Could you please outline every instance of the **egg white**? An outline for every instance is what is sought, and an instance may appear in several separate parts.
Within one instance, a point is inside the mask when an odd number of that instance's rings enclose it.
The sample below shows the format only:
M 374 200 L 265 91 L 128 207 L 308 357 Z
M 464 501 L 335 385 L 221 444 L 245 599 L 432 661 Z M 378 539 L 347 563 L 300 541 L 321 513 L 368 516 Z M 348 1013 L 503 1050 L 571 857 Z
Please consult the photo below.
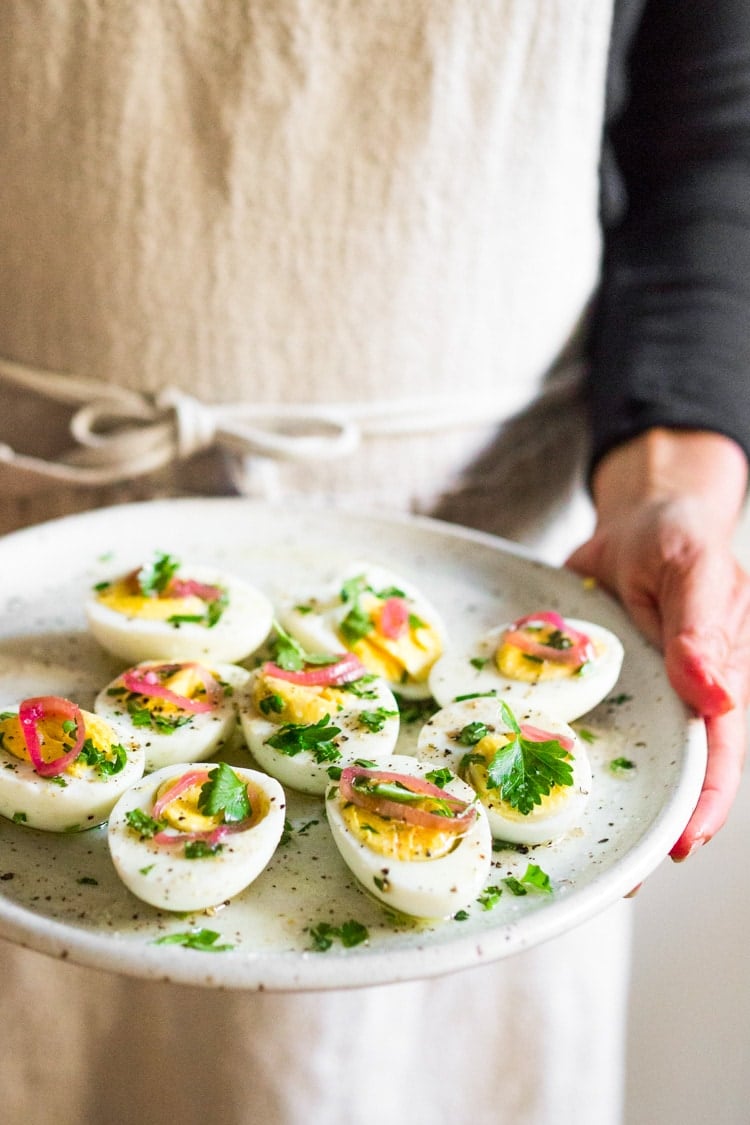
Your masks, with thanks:
M 446 630 L 440 614 L 415 585 L 386 568 L 366 561 L 356 561 L 349 564 L 335 579 L 316 591 L 306 591 L 298 597 L 281 602 L 279 608 L 279 618 L 289 633 L 311 652 L 337 652 L 344 646 L 353 649 L 340 634 L 340 625 L 352 608 L 351 603 L 342 600 L 341 592 L 345 582 L 361 575 L 375 591 L 395 587 L 403 592 L 410 611 L 434 631 L 442 650 L 445 644 Z M 419 680 L 407 677 L 386 680 L 393 691 L 407 698 L 427 698 L 430 693 L 426 676 Z M 368 660 L 358 653 L 366 666 Z
M 572 760 L 573 784 L 557 788 L 528 814 L 522 814 L 490 790 L 490 795 L 480 795 L 494 838 L 514 843 L 533 845 L 550 842 L 581 825 L 584 809 L 591 793 L 592 775 L 588 755 L 576 732 L 563 721 L 538 711 L 515 709 L 514 714 L 519 724 L 527 723 L 544 731 L 573 740 Z M 474 722 L 484 723 L 490 731 L 504 731 L 508 729 L 501 716 L 498 699 L 484 697 L 451 704 L 437 712 L 423 727 L 418 740 L 417 753 L 420 760 L 432 764 L 432 768 L 444 766 L 465 776 L 460 763 L 473 748 L 461 743 L 458 738 L 463 728 Z
M 150 725 L 135 725 L 127 707 L 128 695 L 111 694 L 123 688 L 121 674 L 98 693 L 94 706 L 95 712 L 116 725 L 131 742 L 142 747 L 145 757 L 145 771 L 151 772 L 166 765 L 201 761 L 209 758 L 225 744 L 234 732 L 237 722 L 236 696 L 249 679 L 249 672 L 234 664 L 214 663 L 208 669 L 217 680 L 227 685 L 220 702 L 210 711 L 198 713 L 182 712 L 187 722 L 166 734 Z M 164 661 L 144 661 L 135 666 L 134 671 L 143 672 Z
M 385 682 L 375 678 L 366 685 L 375 698 L 362 698 L 350 692 L 340 691 L 344 709 L 331 711 L 329 724 L 341 729 L 333 741 L 341 757 L 335 760 L 317 761 L 313 751 L 304 749 L 291 756 L 269 745 L 267 740 L 281 730 L 281 725 L 258 710 L 253 699 L 256 683 L 262 672 L 258 669 L 252 673 L 238 700 L 240 723 L 249 749 L 258 765 L 285 785 L 300 792 L 315 795 L 323 795 L 329 782 L 328 767 L 345 765 L 357 760 L 371 760 L 378 761 L 393 751 L 399 732 L 398 704 Z M 361 721 L 361 713 L 380 709 L 392 712 L 379 731 L 370 731 Z
M 221 587 L 227 593 L 228 601 L 217 623 L 210 626 L 193 622 L 171 623 L 122 612 L 102 603 L 95 590 L 85 603 L 85 611 L 90 631 L 103 648 L 115 655 L 132 663 L 150 659 L 168 660 L 239 661 L 255 651 L 263 643 L 271 628 L 274 613 L 271 602 L 261 591 L 235 576 L 201 566 L 182 564 L 175 576 Z
M 119 774 L 103 775 L 94 767 L 79 765 L 79 775 L 66 768 L 58 779 L 40 776 L 29 761 L 18 758 L 0 746 L 0 815 L 29 827 L 54 832 L 82 831 L 95 826 L 106 820 L 119 797 L 142 776 L 144 769 L 144 752 L 115 726 L 82 709 L 87 738 L 92 735 L 91 723 L 106 725 L 111 744 L 123 745 L 128 759 Z
M 477 818 L 448 854 L 430 859 L 411 861 L 380 854 L 367 845 L 367 834 L 353 834 L 342 815 L 342 804 L 337 783 L 329 784 L 326 796 L 326 815 L 337 847 L 345 864 L 366 891 L 395 911 L 415 917 L 427 919 L 445 918 L 468 906 L 481 892 L 491 868 L 492 844 L 488 821 L 483 807 L 477 802 Z M 423 777 L 434 767 L 397 754 L 378 763 L 377 769 Z M 445 785 L 444 791 L 468 802 L 476 800 L 473 790 L 456 776 Z
M 260 874 L 270 861 L 279 842 L 284 826 L 285 795 L 278 781 L 257 771 L 233 767 L 236 776 L 261 788 L 268 799 L 268 810 L 263 819 L 253 827 L 226 836 L 222 842 L 222 849 L 214 855 L 193 859 L 185 858 L 183 845 L 158 845 L 151 839 L 143 838 L 129 826 L 126 818 L 129 811 L 139 809 L 150 816 L 159 787 L 168 779 L 180 777 L 190 766 L 175 765 L 165 767 L 145 777 L 120 798 L 109 818 L 108 841 L 111 857 L 118 875 L 133 894 L 154 907 L 172 911 L 193 911 L 219 905 L 248 887 Z M 213 762 L 206 769 L 214 769 Z
M 567 624 L 589 636 L 597 652 L 581 674 L 531 682 L 509 678 L 500 672 L 495 662 L 495 653 L 503 634 L 511 625 L 505 624 L 486 633 L 467 649 L 450 649 L 434 664 L 429 679 L 429 689 L 440 706 L 446 706 L 460 696 L 476 693 L 494 692 L 512 707 L 529 708 L 550 713 L 569 723 L 589 711 L 605 698 L 617 682 L 623 661 L 623 647 L 619 639 L 609 630 L 597 624 L 566 617 Z

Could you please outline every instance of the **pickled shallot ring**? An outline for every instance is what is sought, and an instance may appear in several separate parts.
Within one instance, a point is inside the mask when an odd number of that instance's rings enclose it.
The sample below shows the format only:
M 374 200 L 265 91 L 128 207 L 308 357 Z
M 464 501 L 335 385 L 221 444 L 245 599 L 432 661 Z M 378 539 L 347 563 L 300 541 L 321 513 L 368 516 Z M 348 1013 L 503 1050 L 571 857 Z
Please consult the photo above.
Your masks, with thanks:
M 343 800 L 388 819 L 445 832 L 462 833 L 473 823 L 477 815 L 475 806 L 453 796 L 422 778 L 409 774 L 372 770 L 356 766 L 349 766 L 342 770 L 339 785 L 340 796 Z M 417 799 L 439 801 L 446 813 L 431 812 L 400 800 L 363 791 L 356 783 L 360 778 L 373 782 L 402 787 Z
M 191 668 L 198 676 L 207 694 L 207 699 L 202 701 L 173 692 L 163 686 L 159 678 L 159 673 L 177 667 L 172 664 L 161 664 L 140 672 L 134 668 L 122 674 L 121 681 L 129 692 L 151 698 L 158 698 L 170 703 L 182 710 L 194 713 L 203 713 L 211 710 L 222 701 L 222 692 L 219 684 L 205 667 L 196 662 L 181 666 Z
M 378 632 L 389 639 L 396 640 L 402 635 L 408 626 L 409 614 L 408 606 L 404 598 L 394 596 L 386 599 L 381 610 L 378 622 Z
M 194 596 L 201 600 L 209 602 L 219 600 L 225 592 L 219 587 L 203 583 L 193 579 L 172 578 L 165 591 L 165 596 L 169 598 L 184 598 Z
M 272 662 L 266 662 L 263 666 L 263 675 L 306 686 L 329 686 L 334 687 L 348 683 L 366 674 L 366 668 L 353 653 L 347 653 L 334 663 L 325 665 L 318 665 L 298 671 L 284 669 Z
M 574 739 L 558 733 L 543 730 L 530 724 L 521 724 L 521 736 L 525 739 L 532 742 L 545 742 L 556 741 L 569 755 L 573 752 L 575 745 Z
M 152 838 L 155 843 L 162 845 L 185 843 L 196 840 L 201 840 L 213 846 L 217 844 L 226 836 L 231 833 L 243 830 L 247 825 L 247 820 L 230 825 L 224 824 L 207 831 L 198 831 L 182 833 L 178 831 L 174 832 L 162 831 L 155 833 Z
M 26 698 L 20 705 L 18 717 L 27 750 L 35 772 L 44 777 L 52 777 L 61 774 L 80 755 L 85 739 L 85 724 L 81 710 L 77 705 L 66 699 L 54 696 Z M 48 719 L 58 719 L 64 722 L 74 722 L 76 729 L 76 736 L 74 745 L 70 750 L 49 762 L 43 760 L 38 728 L 38 722 Z
M 558 614 L 552 611 L 545 611 L 527 615 L 517 620 L 503 635 L 503 643 L 511 645 L 536 658 L 571 667 L 579 667 L 594 657 L 594 649 L 590 638 L 585 634 L 573 628 Z M 536 623 L 547 624 L 564 634 L 572 642 L 568 648 L 560 648 L 538 641 L 525 631 L 529 626 Z
M 180 776 L 176 783 L 168 788 L 154 803 L 151 815 L 157 821 L 166 807 L 194 785 L 206 783 L 209 779 L 209 770 L 204 769 L 200 770 L 190 770 Z

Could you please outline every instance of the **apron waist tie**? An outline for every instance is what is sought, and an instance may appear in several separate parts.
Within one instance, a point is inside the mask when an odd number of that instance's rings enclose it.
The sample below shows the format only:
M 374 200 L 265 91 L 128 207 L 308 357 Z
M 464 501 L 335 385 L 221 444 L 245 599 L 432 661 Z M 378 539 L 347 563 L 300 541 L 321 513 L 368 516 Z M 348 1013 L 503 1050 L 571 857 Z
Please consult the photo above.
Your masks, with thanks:
M 0 444 L 0 461 L 19 470 L 72 484 L 102 486 L 141 476 L 217 446 L 243 457 L 298 462 L 336 459 L 350 455 L 366 437 L 433 433 L 465 426 L 486 426 L 506 421 L 514 405 L 507 394 L 490 399 L 479 394 L 447 399 L 410 398 L 339 404 L 232 403 L 208 404 L 171 386 L 152 396 L 88 377 L 42 370 L 0 358 L 0 379 L 47 398 L 77 407 L 70 421 L 70 432 L 78 445 L 54 461 L 18 453 L 6 444 Z M 570 397 L 580 383 L 581 365 L 575 364 L 556 374 L 543 395 L 549 401 Z

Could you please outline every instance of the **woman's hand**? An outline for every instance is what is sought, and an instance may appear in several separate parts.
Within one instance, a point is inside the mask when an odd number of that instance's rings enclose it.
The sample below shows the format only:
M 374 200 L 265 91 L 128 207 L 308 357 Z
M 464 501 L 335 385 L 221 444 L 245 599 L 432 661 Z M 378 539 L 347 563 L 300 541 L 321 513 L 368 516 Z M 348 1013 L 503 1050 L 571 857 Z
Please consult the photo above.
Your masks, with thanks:
M 579 573 L 593 576 L 621 601 L 643 633 L 663 651 L 669 680 L 682 699 L 706 720 L 709 752 L 706 777 L 698 805 L 670 855 L 680 861 L 711 838 L 724 823 L 740 783 L 747 733 L 745 709 L 750 701 L 750 579 L 733 556 L 732 539 L 748 481 L 745 456 L 733 441 L 715 433 L 654 429 L 611 451 L 598 465 L 592 482 L 598 522 L 593 537 L 573 554 L 567 564 Z

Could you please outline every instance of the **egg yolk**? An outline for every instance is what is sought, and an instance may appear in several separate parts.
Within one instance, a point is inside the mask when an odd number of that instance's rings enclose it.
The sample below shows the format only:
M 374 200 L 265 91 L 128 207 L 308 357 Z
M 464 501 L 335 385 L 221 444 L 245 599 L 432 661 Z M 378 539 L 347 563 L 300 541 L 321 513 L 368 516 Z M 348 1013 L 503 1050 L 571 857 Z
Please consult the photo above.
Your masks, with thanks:
M 37 725 L 42 761 L 51 762 L 69 751 L 74 744 L 71 735 L 63 729 L 62 721 L 56 718 L 41 720 Z M 113 733 L 108 724 L 98 716 L 82 709 L 86 740 L 91 742 L 95 750 L 110 760 L 115 759 Z M 19 760 L 31 761 L 17 714 L 6 714 L 0 717 L 0 746 Z M 64 769 L 63 773 L 73 776 L 82 776 L 92 769 L 80 755 Z
M 290 723 L 303 725 L 315 723 L 343 708 L 343 693 L 332 687 L 300 685 L 265 674 L 260 672 L 256 680 L 253 695 L 253 699 L 256 709 L 273 721 L 282 724 Z
M 225 822 L 222 815 L 206 815 L 199 809 L 199 800 L 204 782 L 198 781 L 166 805 L 161 814 L 161 818 L 170 827 L 184 833 L 210 832 Z M 250 819 L 243 823 L 243 828 L 253 827 L 263 819 L 268 811 L 268 798 L 261 788 L 252 783 L 248 783 L 247 788 L 251 811 Z M 177 776 L 162 783 L 157 792 L 157 800 L 167 794 L 181 779 Z
M 438 858 L 449 853 L 462 837 L 454 832 L 446 832 L 418 825 L 414 825 L 383 817 L 376 813 L 351 804 L 342 804 L 341 810 L 343 819 L 351 833 L 373 851 L 387 858 L 408 861 L 425 861 Z
M 574 677 L 578 675 L 578 667 L 564 664 L 534 656 L 501 638 L 495 653 L 495 662 L 499 672 L 507 678 L 525 682 L 534 683 L 542 681 Z M 540 626 L 533 629 L 533 639 L 541 644 L 547 644 L 558 630 L 553 626 Z
M 126 616 L 151 620 L 166 621 L 175 616 L 185 617 L 194 616 L 203 619 L 206 609 L 205 602 L 195 595 L 176 598 L 158 596 L 148 597 L 138 592 L 134 592 L 132 582 L 126 578 L 111 583 L 97 594 L 97 600 L 114 611 Z
M 375 627 L 362 638 L 349 646 L 369 671 L 393 683 L 408 681 L 422 683 L 427 679 L 430 669 L 442 652 L 442 642 L 434 628 L 423 622 L 411 621 L 398 637 L 385 636 L 379 629 L 384 602 L 373 595 L 366 592 L 360 596 L 360 607 L 369 617 Z
M 183 667 L 175 666 L 174 673 L 159 678 L 163 688 L 187 699 L 204 700 L 206 695 L 205 686 L 201 677 L 194 667 L 189 666 Z M 183 714 L 182 710 L 177 704 L 158 696 L 148 696 L 131 693 L 137 695 L 138 707 L 160 715 Z M 214 680 L 218 679 L 217 673 L 210 669 L 206 669 Z
M 475 791 L 483 803 L 501 812 L 504 818 L 523 822 L 529 814 L 524 814 L 502 799 L 499 788 L 487 788 L 487 769 L 495 753 L 508 744 L 509 740 L 501 735 L 489 734 L 480 740 L 471 750 L 471 761 L 462 771 L 462 775 Z M 542 811 L 546 814 L 552 813 L 565 802 L 570 792 L 570 786 L 553 786 L 549 794 L 542 796 L 540 804 L 535 806 L 534 812 Z M 476 757 L 481 757 L 484 761 L 474 761 Z

